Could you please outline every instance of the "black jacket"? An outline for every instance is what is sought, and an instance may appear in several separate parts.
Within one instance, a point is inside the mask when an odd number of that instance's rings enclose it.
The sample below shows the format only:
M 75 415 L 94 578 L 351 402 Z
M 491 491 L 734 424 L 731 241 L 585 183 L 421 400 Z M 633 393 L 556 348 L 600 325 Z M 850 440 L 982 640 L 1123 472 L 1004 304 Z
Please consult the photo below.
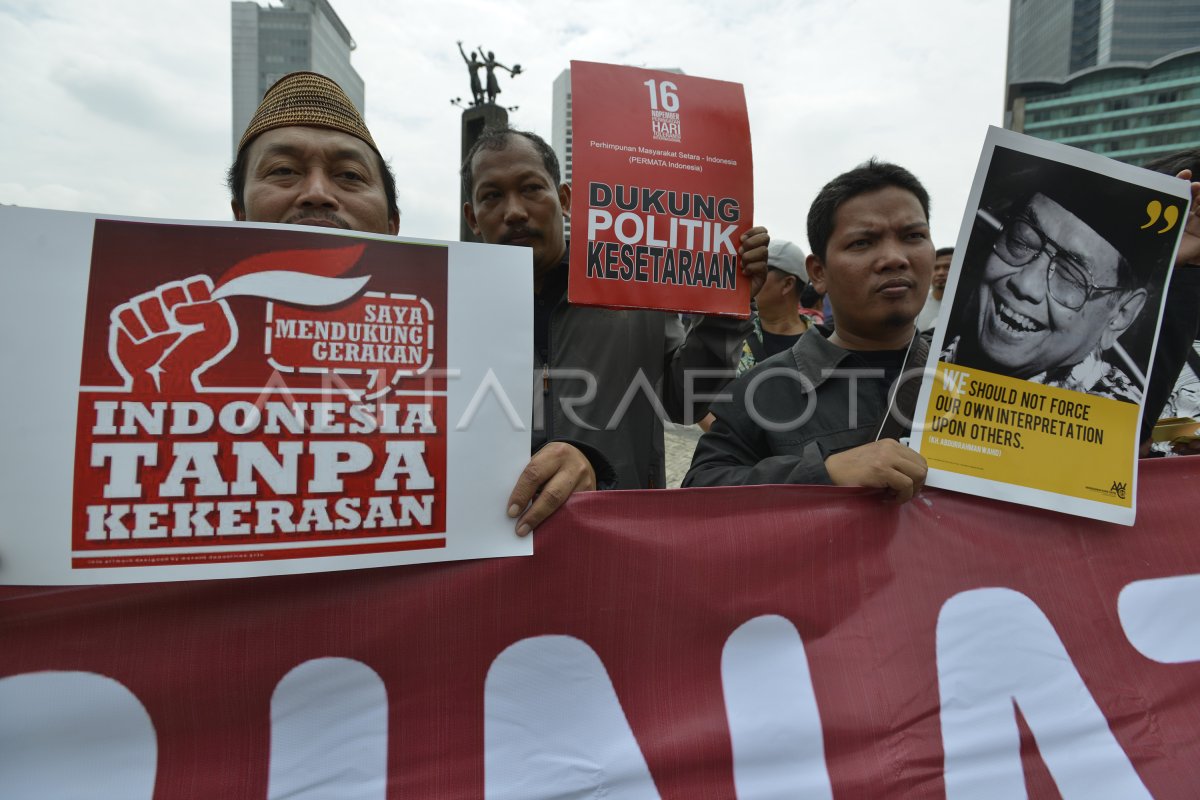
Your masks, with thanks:
M 899 385 L 883 386 L 878 378 L 857 377 L 857 385 L 834 370 L 865 369 L 870 366 L 854 353 L 828 342 L 828 328 L 817 327 L 804 334 L 790 350 L 771 356 L 731 385 L 732 401 L 714 404 L 715 423 L 699 442 L 683 486 L 774 484 L 827 484 L 831 482 L 824 463 L 828 456 L 883 438 L 899 438 L 908 435 L 920 382 L 919 370 L 923 368 L 929 352 L 928 339 L 916 334 L 906 354 Z M 893 391 L 896 395 L 892 414 L 887 414 Z
M 751 328 L 748 321 L 704 316 L 686 330 L 675 313 L 643 310 L 619 310 L 571 305 L 565 295 L 566 280 L 555 281 L 548 280 L 536 302 L 543 304 L 542 318 L 548 309 L 548 330 L 543 349 L 535 346 L 533 434 L 533 451 L 551 441 L 567 441 L 580 447 L 592 462 L 600 488 L 661 488 L 666 484 L 662 416 L 691 425 L 706 413 L 711 394 L 716 394 L 731 380 L 741 345 Z M 692 373 L 693 387 L 689 398 L 687 373 Z M 566 259 L 555 269 L 566 270 Z

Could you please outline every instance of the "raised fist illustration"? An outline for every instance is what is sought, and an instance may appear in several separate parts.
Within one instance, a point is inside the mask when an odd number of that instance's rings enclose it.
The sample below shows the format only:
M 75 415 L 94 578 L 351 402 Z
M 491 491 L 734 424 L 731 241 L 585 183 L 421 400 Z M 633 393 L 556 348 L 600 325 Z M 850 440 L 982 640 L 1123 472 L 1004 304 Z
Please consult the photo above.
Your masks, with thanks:
M 209 276 L 197 276 L 181 281 L 169 282 L 116 307 L 110 317 L 110 354 L 116 367 L 126 380 L 126 387 L 135 392 L 187 393 L 200 388 L 199 375 L 231 350 L 236 341 L 235 321 L 225 300 L 212 298 L 213 284 Z

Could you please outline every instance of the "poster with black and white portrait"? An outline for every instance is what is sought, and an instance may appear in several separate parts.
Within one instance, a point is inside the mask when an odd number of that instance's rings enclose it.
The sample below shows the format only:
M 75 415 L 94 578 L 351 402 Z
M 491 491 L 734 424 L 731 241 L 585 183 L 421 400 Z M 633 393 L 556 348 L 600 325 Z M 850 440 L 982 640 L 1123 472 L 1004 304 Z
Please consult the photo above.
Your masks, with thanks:
M 930 464 L 928 484 L 1130 525 L 1135 517 L 1137 432 L 1164 294 L 1189 209 L 1189 183 L 1071 147 L 993 128 L 988 133 L 969 199 L 915 416 L 913 442 Z

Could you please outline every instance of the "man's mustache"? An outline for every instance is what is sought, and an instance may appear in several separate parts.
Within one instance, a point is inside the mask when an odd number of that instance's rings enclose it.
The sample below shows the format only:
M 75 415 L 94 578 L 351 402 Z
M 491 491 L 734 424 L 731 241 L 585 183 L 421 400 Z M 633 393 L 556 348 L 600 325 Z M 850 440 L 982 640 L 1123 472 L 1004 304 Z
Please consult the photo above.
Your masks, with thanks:
M 542 234 L 537 229 L 521 226 L 522 227 L 513 228 L 506 232 L 501 239 L 501 243 L 507 244 L 517 239 L 526 238 L 542 238 Z
M 310 209 L 295 213 L 285 220 L 285 224 L 302 224 L 307 221 L 319 220 L 329 222 L 340 228 L 350 230 L 350 224 L 336 213 L 325 209 Z

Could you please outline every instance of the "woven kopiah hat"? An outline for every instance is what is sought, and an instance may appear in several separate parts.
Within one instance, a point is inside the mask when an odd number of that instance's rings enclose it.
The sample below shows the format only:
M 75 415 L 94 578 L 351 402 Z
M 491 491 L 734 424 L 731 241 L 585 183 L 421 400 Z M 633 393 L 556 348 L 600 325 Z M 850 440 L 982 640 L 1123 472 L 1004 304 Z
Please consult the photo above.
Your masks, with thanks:
M 347 133 L 364 141 L 378 154 L 378 149 L 359 112 L 338 84 L 326 76 L 311 72 L 294 72 L 282 77 L 268 90 L 240 140 L 238 147 L 238 154 L 257 136 L 269 130 L 291 126 L 320 127 Z

